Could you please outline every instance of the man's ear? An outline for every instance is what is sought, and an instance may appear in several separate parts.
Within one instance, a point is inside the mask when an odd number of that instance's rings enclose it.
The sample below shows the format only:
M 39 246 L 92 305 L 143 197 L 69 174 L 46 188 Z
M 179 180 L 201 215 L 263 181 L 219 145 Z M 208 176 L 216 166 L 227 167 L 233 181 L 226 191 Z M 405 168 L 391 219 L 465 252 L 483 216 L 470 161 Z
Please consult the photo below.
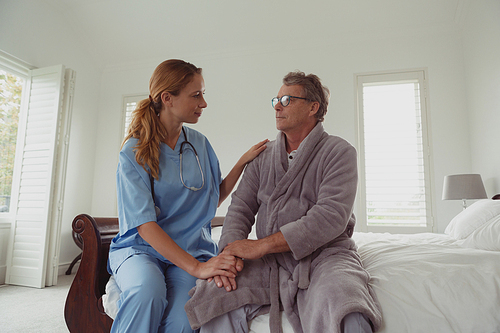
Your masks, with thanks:
M 161 93 L 161 96 L 162 104 L 171 107 L 172 105 L 172 97 L 171 93 L 165 91 Z
M 310 116 L 314 116 L 318 111 L 319 109 L 320 103 L 315 101 L 316 102 L 312 102 L 311 107 L 309 113 Z

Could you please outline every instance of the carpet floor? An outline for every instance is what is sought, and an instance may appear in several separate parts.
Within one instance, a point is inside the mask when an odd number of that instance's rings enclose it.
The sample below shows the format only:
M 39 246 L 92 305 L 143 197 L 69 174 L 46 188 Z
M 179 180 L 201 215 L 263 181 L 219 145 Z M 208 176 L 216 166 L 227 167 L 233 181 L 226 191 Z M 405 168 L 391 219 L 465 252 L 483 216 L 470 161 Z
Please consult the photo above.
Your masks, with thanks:
M 0 285 L 0 331 L 3 333 L 17 333 L 21 332 L 32 333 L 65 333 L 69 332 L 66 326 L 64 318 L 64 307 L 67 293 L 75 275 L 59 275 L 57 285 L 41 289 L 8 285 Z

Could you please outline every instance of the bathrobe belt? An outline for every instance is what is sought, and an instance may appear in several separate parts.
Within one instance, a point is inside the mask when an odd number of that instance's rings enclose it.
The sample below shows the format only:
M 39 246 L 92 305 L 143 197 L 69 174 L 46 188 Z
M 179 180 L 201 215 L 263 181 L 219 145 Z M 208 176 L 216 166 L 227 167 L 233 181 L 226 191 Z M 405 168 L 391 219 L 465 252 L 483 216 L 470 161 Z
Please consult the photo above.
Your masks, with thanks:
M 270 273 L 270 311 L 269 309 L 270 317 L 269 325 L 271 333 L 283 333 L 280 312 L 280 296 L 279 265 L 278 261 L 274 255 L 270 255 L 263 258 L 271 268 Z M 312 256 L 311 255 L 299 261 L 294 273 L 298 273 L 298 281 L 297 285 L 298 289 L 306 289 L 309 287 L 310 279 L 311 260 Z M 297 274 L 292 274 L 292 277 L 297 277 Z M 284 258 L 284 256 L 280 258 Z

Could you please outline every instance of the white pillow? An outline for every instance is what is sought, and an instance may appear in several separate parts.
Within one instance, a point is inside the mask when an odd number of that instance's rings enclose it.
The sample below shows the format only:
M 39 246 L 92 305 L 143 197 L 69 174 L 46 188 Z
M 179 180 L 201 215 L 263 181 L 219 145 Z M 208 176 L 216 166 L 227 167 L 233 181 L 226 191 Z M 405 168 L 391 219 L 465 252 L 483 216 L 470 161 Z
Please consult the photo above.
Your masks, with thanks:
M 466 238 L 460 241 L 464 243 L 460 244 L 465 247 L 474 248 L 484 250 L 496 251 L 500 251 L 500 215 L 497 216 L 474 231 Z
M 494 223 L 495 219 L 498 220 L 500 213 L 500 200 L 483 199 L 477 201 L 453 218 L 446 228 L 445 233 L 458 240 L 464 239 L 471 235 L 477 229 L 487 224 Z
M 112 274 L 105 288 L 105 292 L 102 296 L 103 307 L 105 312 L 110 318 L 115 319 L 118 311 L 118 301 L 120 297 L 121 291 L 119 288 Z

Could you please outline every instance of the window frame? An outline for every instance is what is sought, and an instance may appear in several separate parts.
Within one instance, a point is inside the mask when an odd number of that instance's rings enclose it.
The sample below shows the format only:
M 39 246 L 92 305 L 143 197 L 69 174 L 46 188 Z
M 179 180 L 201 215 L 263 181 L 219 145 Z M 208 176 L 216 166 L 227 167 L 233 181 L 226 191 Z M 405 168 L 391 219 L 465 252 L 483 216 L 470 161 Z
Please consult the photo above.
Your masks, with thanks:
M 144 94 L 136 94 L 124 95 L 122 99 L 122 120 L 121 125 L 122 123 L 120 134 L 120 145 L 121 145 L 126 135 L 126 133 L 127 127 L 126 129 L 127 121 L 127 104 L 133 102 L 137 103 L 141 100 L 148 98 L 149 95 L 146 93 L 142 93 Z
M 29 97 L 27 92 L 29 83 L 28 81 L 29 77 L 29 73 L 34 67 L 0 50 L 0 68 L 9 73 L 20 77 L 24 80 L 19 115 L 19 125 L 25 116 L 27 109 L 27 104 Z M 16 208 L 15 204 L 16 200 L 12 200 L 18 197 L 17 188 L 13 182 L 12 187 L 10 204 L 8 212 L 0 212 L 0 223 L 7 223 L 11 224 L 14 220 Z M 16 142 L 19 142 L 20 138 L 20 131 L 18 131 Z M 18 162 L 16 157 L 14 165 L 14 170 L 15 172 Z M 16 152 L 17 154 L 17 147 Z
M 358 152 L 358 167 L 359 175 L 357 204 L 357 213 L 358 217 L 357 222 L 356 229 L 365 232 L 413 233 L 426 232 L 435 232 L 433 190 L 432 156 L 430 134 L 430 121 L 429 117 L 427 68 L 376 72 L 366 73 L 359 73 L 354 75 L 355 103 L 356 114 L 357 120 L 356 133 Z M 424 166 L 425 199 L 426 209 L 426 226 L 390 225 L 368 225 L 367 220 L 366 186 L 365 167 L 364 130 L 363 105 L 363 84 L 367 83 L 407 81 L 410 80 L 419 80 L 422 135 L 422 143 Z

